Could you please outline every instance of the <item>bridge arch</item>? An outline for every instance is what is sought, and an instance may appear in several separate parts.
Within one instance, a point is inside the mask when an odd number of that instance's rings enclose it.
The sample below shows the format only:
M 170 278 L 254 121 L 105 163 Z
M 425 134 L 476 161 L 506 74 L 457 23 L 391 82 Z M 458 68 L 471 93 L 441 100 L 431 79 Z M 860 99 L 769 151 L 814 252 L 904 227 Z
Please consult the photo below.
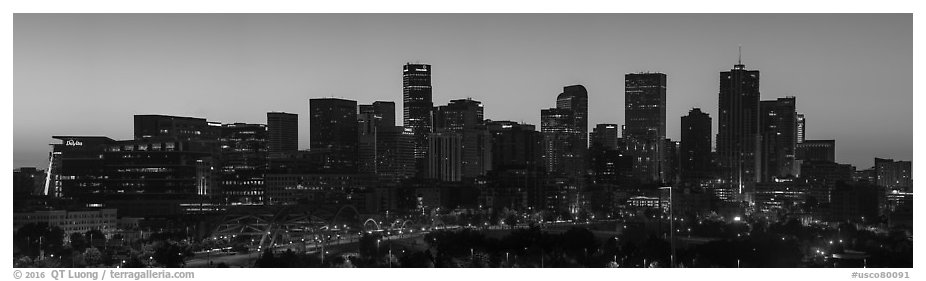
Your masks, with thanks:
M 354 213 L 358 218 L 358 221 L 361 215 L 359 211 L 352 205 L 344 205 L 339 209 L 331 219 L 331 220 L 328 225 L 336 225 L 335 223 L 340 214 L 345 210 L 348 209 L 352 210 Z
M 373 224 L 376 228 L 376 230 L 381 230 L 380 224 L 375 220 L 372 218 L 368 218 L 367 221 L 366 219 L 362 225 L 365 229 L 367 225 L 367 224 L 371 222 L 373 223 Z

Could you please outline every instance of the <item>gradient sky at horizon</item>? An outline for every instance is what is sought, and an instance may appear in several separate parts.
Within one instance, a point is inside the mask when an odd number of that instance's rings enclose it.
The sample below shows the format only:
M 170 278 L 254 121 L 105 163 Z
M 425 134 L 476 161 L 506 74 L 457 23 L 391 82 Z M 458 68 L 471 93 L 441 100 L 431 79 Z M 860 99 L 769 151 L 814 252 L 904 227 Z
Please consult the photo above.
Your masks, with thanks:
M 339 97 L 368 103 L 379 100 L 396 101 L 397 123 L 401 124 L 402 89 L 401 66 L 408 61 L 432 64 L 435 105 L 469 97 L 484 102 L 486 119 L 523 121 L 539 126 L 540 110 L 555 106 L 555 98 L 565 85 L 582 84 L 589 90 L 589 129 L 598 123 L 624 124 L 623 74 L 639 72 L 667 73 L 667 137 L 679 140 L 680 117 L 696 106 L 712 116 L 716 133 L 719 72 L 729 70 L 737 60 L 737 46 L 742 46 L 745 67 L 761 71 L 762 100 L 796 95 L 798 111 L 807 117 L 807 139 L 836 139 L 836 161 L 871 168 L 874 157 L 912 160 L 912 41 L 912 14 L 14 14 L 14 166 L 46 166 L 51 135 L 97 135 L 120 139 L 131 139 L 133 114 L 162 114 L 205 118 L 211 121 L 265 123 L 267 111 L 284 111 L 300 114 L 300 148 L 308 148 L 308 98 Z

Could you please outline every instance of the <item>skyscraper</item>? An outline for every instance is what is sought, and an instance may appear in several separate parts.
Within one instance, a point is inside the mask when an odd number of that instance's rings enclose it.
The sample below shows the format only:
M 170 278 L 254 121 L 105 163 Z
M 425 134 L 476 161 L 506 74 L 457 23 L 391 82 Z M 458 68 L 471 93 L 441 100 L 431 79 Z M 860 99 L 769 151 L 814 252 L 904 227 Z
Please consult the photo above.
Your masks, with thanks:
M 392 127 L 395 126 L 395 102 L 389 101 L 376 101 L 369 105 L 360 105 L 359 108 L 360 114 L 372 114 L 373 120 L 373 125 L 382 128 Z
M 593 130 L 590 134 L 590 140 L 591 142 L 590 147 L 599 146 L 606 149 L 610 149 L 615 150 L 619 149 L 619 141 L 618 143 L 620 127 L 616 124 L 597 124 Z
M 268 168 L 267 142 L 268 134 L 268 126 L 261 124 L 254 124 L 234 123 L 234 124 L 222 124 L 219 139 L 221 149 L 220 166 L 218 170 L 219 186 L 222 193 L 222 203 L 229 205 L 263 205 L 265 196 L 265 190 L 264 177 Z
M 487 128 L 491 134 L 492 154 L 492 170 L 498 171 L 510 169 L 524 169 L 532 171 L 541 167 L 543 151 L 542 146 L 542 134 L 535 130 L 535 126 L 530 124 L 521 124 L 511 121 L 487 121 Z
M 483 193 L 492 198 L 488 204 L 494 208 L 524 209 L 533 206 L 540 206 L 539 202 L 542 197 L 541 181 L 542 175 L 543 138 L 542 134 L 536 130 L 534 125 L 517 123 L 512 121 L 492 121 L 486 120 L 486 126 L 491 134 L 492 156 L 492 170 L 487 175 L 487 181 L 490 187 Z
M 377 142 L 379 133 L 394 127 L 394 118 L 395 104 L 392 102 L 377 101 L 369 105 L 359 105 L 358 123 L 359 127 L 358 146 L 358 152 L 359 162 L 358 170 L 362 173 L 366 173 L 377 174 L 376 165 L 378 152 Z
M 431 66 L 426 64 L 416 64 L 406 63 L 403 67 L 403 124 L 405 128 L 410 128 L 414 137 L 414 156 L 416 160 L 416 167 L 420 173 L 424 173 L 426 166 L 426 157 L 428 141 L 428 136 L 432 131 L 432 127 L 431 117 L 433 106 L 432 97 L 431 74 Z
M 565 86 L 562 93 L 558 95 L 556 107 L 560 109 L 568 109 L 573 111 L 574 115 L 574 126 L 581 135 L 582 147 L 587 149 L 588 145 L 588 94 L 586 88 L 581 85 L 571 85 L 569 86 Z
M 752 70 L 747 70 L 740 61 L 731 71 L 720 72 L 719 95 L 719 110 L 717 148 L 718 161 L 720 166 L 720 178 L 726 195 L 726 199 L 739 201 L 745 199 L 746 191 L 752 188 L 757 180 L 757 151 L 759 128 L 759 102 L 760 96 L 759 87 L 760 71 Z
M 566 109 L 552 108 L 541 110 L 541 131 L 543 135 L 544 163 L 546 172 L 559 175 L 572 174 L 571 169 L 575 167 L 569 164 L 575 162 L 577 147 L 581 141 L 578 135 L 581 134 L 574 125 L 574 115 L 572 110 Z
M 769 182 L 776 178 L 782 178 L 794 174 L 795 148 L 797 137 L 797 121 L 795 107 L 796 97 L 786 97 L 775 100 L 761 101 L 760 106 L 760 158 L 759 181 Z
M 544 160 L 547 172 L 561 176 L 565 176 L 579 182 L 586 172 L 586 159 L 588 152 L 588 132 L 587 128 L 588 102 L 587 90 L 581 85 L 571 85 L 563 88 L 563 92 L 557 96 L 556 108 L 541 110 L 541 131 L 544 136 Z
M 681 142 L 680 146 L 681 162 L 681 175 L 682 181 L 695 184 L 699 183 L 710 178 L 711 170 L 711 148 L 712 118 L 706 113 L 702 112 L 700 108 L 692 108 L 686 116 L 681 117 Z
M 481 102 L 470 99 L 451 100 L 448 104 L 435 108 L 433 115 L 433 132 L 445 134 L 457 134 L 462 137 L 462 177 L 470 178 L 484 175 L 491 167 L 491 154 L 490 135 L 484 124 L 484 110 Z
M 662 73 L 638 73 L 625 75 L 625 119 L 626 123 L 624 139 L 628 148 L 627 152 L 633 160 L 635 177 L 643 182 L 660 182 L 665 181 L 664 174 L 664 148 L 666 117 L 665 107 L 666 103 L 666 75 Z
M 806 122 L 805 117 L 803 113 L 798 113 L 796 119 L 797 120 L 796 131 L 797 136 L 796 137 L 796 143 L 801 143 L 805 141 L 806 137 Z
M 318 98 L 309 100 L 310 126 L 310 150 L 325 150 L 330 152 L 330 165 L 346 172 L 353 172 L 357 170 L 358 144 L 358 126 L 357 101 L 333 98 Z
M 449 182 L 461 181 L 463 177 L 463 152 L 463 139 L 461 134 L 450 132 L 436 132 L 430 134 L 427 156 L 428 164 L 427 177 L 433 179 Z
M 298 115 L 296 114 L 281 112 L 267 112 L 267 128 L 269 132 L 269 152 L 290 152 L 298 150 Z
M 890 159 L 875 158 L 875 165 L 876 181 L 877 185 L 881 186 L 886 188 L 888 192 L 896 190 L 902 192 L 913 192 L 912 175 L 912 161 L 897 161 Z
M 401 126 L 390 126 L 377 131 L 376 138 L 376 173 L 382 181 L 396 182 L 413 177 L 415 173 L 414 148 L 413 134 L 410 129 L 404 128 Z
M 377 101 L 372 104 L 359 106 L 360 112 L 358 116 L 359 132 L 358 146 L 359 170 L 362 173 L 376 174 L 383 180 L 393 182 L 411 177 L 414 173 L 413 138 L 410 131 L 394 124 L 395 116 L 395 103 L 387 101 Z
M 664 141 L 662 170 L 663 172 L 663 182 L 671 184 L 679 181 L 680 151 L 680 142 L 666 138 Z

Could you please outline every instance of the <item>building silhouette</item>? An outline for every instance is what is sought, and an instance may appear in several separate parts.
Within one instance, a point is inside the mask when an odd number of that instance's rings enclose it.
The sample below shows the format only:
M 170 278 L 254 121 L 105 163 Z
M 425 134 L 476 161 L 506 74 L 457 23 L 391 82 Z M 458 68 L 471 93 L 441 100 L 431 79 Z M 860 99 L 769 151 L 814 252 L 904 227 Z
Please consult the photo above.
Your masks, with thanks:
M 423 175 L 426 171 L 426 157 L 428 149 L 428 136 L 432 131 L 432 124 L 431 119 L 433 107 L 432 96 L 431 73 L 432 69 L 430 64 L 416 64 L 406 63 L 403 67 L 403 126 L 411 130 L 414 137 L 414 157 L 416 160 L 416 170 Z
M 214 141 L 219 132 L 217 125 L 208 123 L 206 119 L 200 118 L 162 115 L 134 115 L 134 135 L 135 139 L 166 137 L 174 138 L 184 140 L 210 140 Z
M 535 125 L 519 123 L 512 121 L 494 121 L 488 120 L 485 124 L 491 135 L 492 153 L 492 170 L 497 171 L 509 169 L 520 169 L 537 170 L 542 167 L 543 145 L 543 135 L 535 129 Z
M 290 152 L 298 150 L 298 114 L 279 112 L 267 112 L 267 126 L 269 137 L 269 152 Z
M 99 187 L 104 184 L 105 172 L 103 154 L 115 141 L 107 137 L 99 136 L 53 136 L 52 138 L 61 141 L 57 144 L 52 144 L 52 150 L 49 154 L 49 167 L 44 189 L 40 194 L 52 197 L 79 197 L 84 192 L 93 193 L 93 187 Z M 81 188 L 88 186 L 92 188 Z
M 563 176 L 579 182 L 585 173 L 586 159 L 588 152 L 588 134 L 587 130 L 588 100 L 586 89 L 580 85 L 571 85 L 563 88 L 563 92 L 558 95 L 556 108 L 545 109 L 541 110 L 541 130 L 544 140 L 544 160 L 546 168 L 546 172 L 553 176 Z
M 702 112 L 700 108 L 692 108 L 686 116 L 681 117 L 680 169 L 681 177 L 682 182 L 696 184 L 709 180 L 713 170 L 711 150 L 712 144 L 711 138 L 712 130 L 712 118 L 706 113 Z
M 717 154 L 719 167 L 721 187 L 720 195 L 724 200 L 739 201 L 746 199 L 746 192 L 752 188 L 757 181 L 758 165 L 757 158 L 759 130 L 759 105 L 760 93 L 759 89 L 760 73 L 756 70 L 747 70 L 740 61 L 729 71 L 720 72 Z
M 667 184 L 673 184 L 680 181 L 680 141 L 675 141 L 668 138 L 664 140 L 663 161 L 662 167 L 663 173 L 663 181 Z
M 796 143 L 801 143 L 805 141 L 806 137 L 806 122 L 805 115 L 802 113 L 798 113 L 796 116 L 796 123 L 797 121 L 796 128 Z
M 428 163 L 427 178 L 447 182 L 460 182 L 463 178 L 463 135 L 452 132 L 436 132 L 430 134 L 428 148 L 427 157 Z
M 310 125 L 309 129 L 310 137 L 310 150 L 328 151 L 331 167 L 349 173 L 356 172 L 358 159 L 358 124 L 357 101 L 333 98 L 318 98 L 309 100 Z
M 661 73 L 636 73 L 625 75 L 625 129 L 623 137 L 627 147 L 626 152 L 634 161 L 633 171 L 636 178 L 645 183 L 656 183 L 665 181 L 664 168 L 665 162 L 664 147 L 666 118 L 665 108 L 666 104 L 666 75 Z
M 890 159 L 875 158 L 875 162 L 876 184 L 891 191 L 895 190 L 903 192 L 913 192 L 912 175 L 912 161 L 897 161 Z
M 606 149 L 612 149 L 616 150 L 619 149 L 619 135 L 620 127 L 616 124 L 597 124 L 593 130 L 590 134 L 590 139 L 591 143 L 590 146 L 599 146 Z
M 833 193 L 837 183 L 852 181 L 855 168 L 850 165 L 837 163 L 830 161 L 825 161 L 811 160 L 809 161 L 802 161 L 800 168 L 800 178 L 810 186 L 808 196 L 813 198 L 812 201 L 818 204 L 829 204 L 832 200 Z
M 219 141 L 221 152 L 218 158 L 219 169 L 217 169 L 218 177 L 217 183 L 222 197 L 221 203 L 227 205 L 263 205 L 265 197 L 265 178 L 268 168 L 268 125 L 258 124 L 232 123 L 234 124 L 223 124 L 220 131 Z
M 760 101 L 760 131 L 761 135 L 759 181 L 770 182 L 777 178 L 782 178 L 798 174 L 795 170 L 799 167 L 794 167 L 795 155 L 797 140 L 797 124 L 796 101 L 795 97 L 787 97 L 766 101 Z
M 835 162 L 835 140 L 804 140 L 804 141 L 796 145 L 795 159 L 802 161 L 818 161 Z
M 391 114 L 394 119 L 394 103 L 374 102 L 374 104 L 366 105 L 359 105 L 358 124 L 358 171 L 361 173 L 376 174 L 377 145 L 378 132 L 384 129 L 383 122 L 383 118 L 390 118 L 386 116 Z M 392 105 L 391 112 L 387 105 Z M 388 126 L 395 126 L 391 124 Z
M 414 176 L 414 149 L 413 136 L 410 131 L 400 126 L 395 126 L 395 102 L 377 101 L 369 105 L 359 105 L 360 112 L 358 116 L 359 144 L 358 150 L 359 160 L 359 173 L 377 174 L 380 179 L 389 182 L 396 182 Z
M 568 109 L 573 111 L 574 117 L 574 126 L 578 131 L 582 133 L 580 147 L 588 148 L 588 94 L 586 88 L 581 85 L 572 85 L 563 87 L 563 92 L 557 96 L 557 102 L 556 107 L 560 109 Z
M 570 163 L 575 162 L 578 158 L 576 146 L 581 145 L 581 140 L 578 135 L 581 134 L 574 125 L 574 115 L 573 110 L 553 108 L 541 110 L 541 131 L 543 135 L 544 163 L 546 173 L 561 175 L 570 174 Z
M 462 161 L 462 177 L 471 178 L 482 176 L 491 168 L 491 152 L 490 135 L 484 124 L 484 110 L 481 102 L 470 99 L 451 100 L 447 105 L 435 107 L 433 117 L 433 129 L 435 133 L 448 134 L 456 134 L 460 136 L 462 143 L 461 153 Z

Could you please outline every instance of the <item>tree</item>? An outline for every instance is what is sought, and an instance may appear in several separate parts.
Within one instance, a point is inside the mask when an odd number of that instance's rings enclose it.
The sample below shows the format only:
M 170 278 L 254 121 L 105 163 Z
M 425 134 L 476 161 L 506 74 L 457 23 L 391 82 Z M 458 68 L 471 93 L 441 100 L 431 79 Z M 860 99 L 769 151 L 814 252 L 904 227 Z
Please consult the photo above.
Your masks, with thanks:
M 94 247 L 91 247 L 86 249 L 82 255 L 84 260 L 88 266 L 93 266 L 98 265 L 102 262 L 103 258 L 103 254 L 98 249 Z
M 74 232 L 76 233 L 73 233 L 69 236 L 70 246 L 75 252 L 83 252 L 89 245 L 89 243 L 85 238 L 83 234 Z
M 127 268 L 144 268 L 147 266 L 136 256 L 131 256 L 126 263 L 122 265 L 122 267 Z
M 160 241 L 154 243 L 154 252 L 153 257 L 156 262 L 167 267 L 179 267 L 185 264 L 185 258 L 192 255 L 188 247 L 183 247 L 174 242 L 168 241 Z
M 46 255 L 60 251 L 63 244 L 64 232 L 59 227 L 46 224 L 26 224 L 19 228 L 14 235 L 14 244 L 23 254 L 34 258 L 40 254 L 40 250 L 44 250 Z

